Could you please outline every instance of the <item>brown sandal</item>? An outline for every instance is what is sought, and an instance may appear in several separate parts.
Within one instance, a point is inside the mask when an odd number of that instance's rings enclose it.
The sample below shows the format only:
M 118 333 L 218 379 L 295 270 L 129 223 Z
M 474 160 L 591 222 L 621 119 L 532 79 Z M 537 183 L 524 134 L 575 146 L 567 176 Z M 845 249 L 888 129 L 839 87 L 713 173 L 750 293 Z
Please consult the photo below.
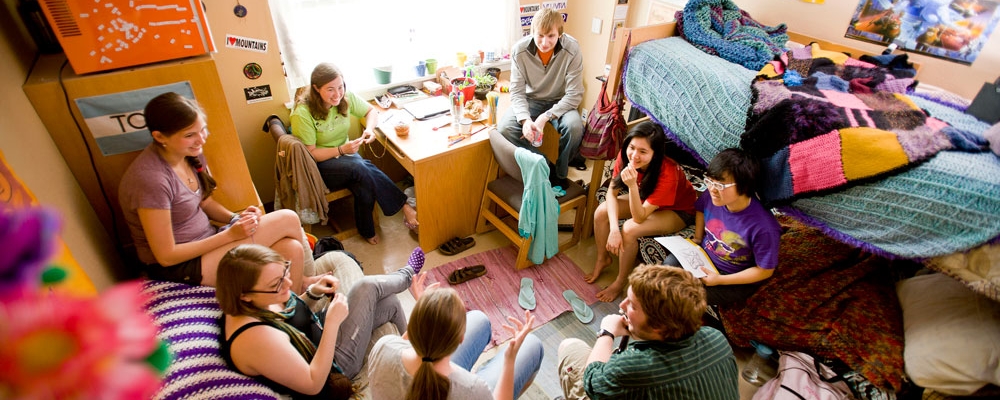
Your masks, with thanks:
M 449 274 L 448 279 L 449 284 L 453 285 L 457 285 L 478 277 L 480 277 L 486 274 L 486 269 L 484 265 L 475 265 L 458 269 Z
M 471 237 L 464 238 L 454 237 L 437 248 L 442 254 L 451 256 L 462 252 L 474 246 L 475 244 L 475 239 Z

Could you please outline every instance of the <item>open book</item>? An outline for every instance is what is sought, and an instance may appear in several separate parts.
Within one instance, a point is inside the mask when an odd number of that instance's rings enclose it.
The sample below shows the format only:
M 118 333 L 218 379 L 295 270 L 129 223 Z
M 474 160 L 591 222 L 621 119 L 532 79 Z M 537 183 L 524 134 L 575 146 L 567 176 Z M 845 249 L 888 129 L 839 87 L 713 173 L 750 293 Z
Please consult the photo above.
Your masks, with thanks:
M 678 259 L 682 267 L 692 273 L 695 278 L 701 278 L 707 275 L 701 269 L 702 266 L 718 271 L 702 247 L 689 239 L 684 238 L 680 236 L 666 236 L 653 238 Z

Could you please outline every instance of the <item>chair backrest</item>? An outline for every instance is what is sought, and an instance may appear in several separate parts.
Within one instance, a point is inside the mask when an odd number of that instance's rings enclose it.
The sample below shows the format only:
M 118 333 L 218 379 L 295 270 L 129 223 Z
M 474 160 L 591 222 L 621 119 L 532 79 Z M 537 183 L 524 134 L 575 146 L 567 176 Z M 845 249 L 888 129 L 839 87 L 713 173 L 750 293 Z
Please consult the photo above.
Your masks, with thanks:
M 518 147 L 509 141 L 496 129 L 491 129 L 489 133 L 489 138 L 494 157 L 502 170 L 507 174 L 511 176 L 519 182 L 523 182 L 521 170 L 515 158 L 515 152 Z
M 277 143 L 281 136 L 289 133 L 283 122 L 280 117 L 273 115 L 269 116 L 266 122 L 267 126 L 267 132 L 269 132 L 276 143 Z M 271 121 L 276 119 L 278 123 L 271 123 Z

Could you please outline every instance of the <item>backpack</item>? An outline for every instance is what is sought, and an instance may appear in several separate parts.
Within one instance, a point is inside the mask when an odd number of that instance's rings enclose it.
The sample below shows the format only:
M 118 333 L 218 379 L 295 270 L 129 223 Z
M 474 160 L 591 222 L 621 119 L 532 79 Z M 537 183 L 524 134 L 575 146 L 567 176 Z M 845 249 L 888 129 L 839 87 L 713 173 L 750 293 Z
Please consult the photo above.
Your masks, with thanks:
M 754 400 L 772 399 L 777 400 L 838 400 L 857 399 L 841 375 L 836 374 L 828 367 L 806 353 L 780 351 L 779 365 L 776 377 L 766 382 L 753 396 Z

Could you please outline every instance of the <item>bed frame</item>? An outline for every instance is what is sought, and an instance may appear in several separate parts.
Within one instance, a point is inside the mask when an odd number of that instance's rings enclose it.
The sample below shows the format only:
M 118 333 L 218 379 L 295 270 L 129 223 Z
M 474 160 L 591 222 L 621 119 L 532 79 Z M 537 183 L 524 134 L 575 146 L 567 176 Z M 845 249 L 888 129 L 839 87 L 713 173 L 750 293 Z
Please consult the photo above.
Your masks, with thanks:
M 609 59 L 613 60 L 609 76 L 610 81 L 607 87 L 609 98 L 613 98 L 621 82 L 622 64 L 626 41 L 621 40 L 631 33 L 631 47 L 643 42 L 677 35 L 675 22 L 666 23 L 630 28 L 624 28 L 617 31 L 615 40 Z M 862 55 L 877 55 L 868 51 L 820 39 L 807 35 L 791 32 L 787 32 L 791 41 L 804 44 L 815 43 L 819 44 L 821 49 L 846 53 L 856 58 Z M 605 160 L 594 160 L 592 169 L 591 186 L 587 197 L 594 200 L 597 188 L 603 180 Z M 585 222 L 583 237 L 589 237 L 592 232 L 592 217 L 597 206 L 596 201 L 591 201 L 588 205 L 588 217 Z M 645 117 L 627 123 L 628 129 L 649 118 Z M 920 64 L 913 63 L 914 67 L 919 74 Z

